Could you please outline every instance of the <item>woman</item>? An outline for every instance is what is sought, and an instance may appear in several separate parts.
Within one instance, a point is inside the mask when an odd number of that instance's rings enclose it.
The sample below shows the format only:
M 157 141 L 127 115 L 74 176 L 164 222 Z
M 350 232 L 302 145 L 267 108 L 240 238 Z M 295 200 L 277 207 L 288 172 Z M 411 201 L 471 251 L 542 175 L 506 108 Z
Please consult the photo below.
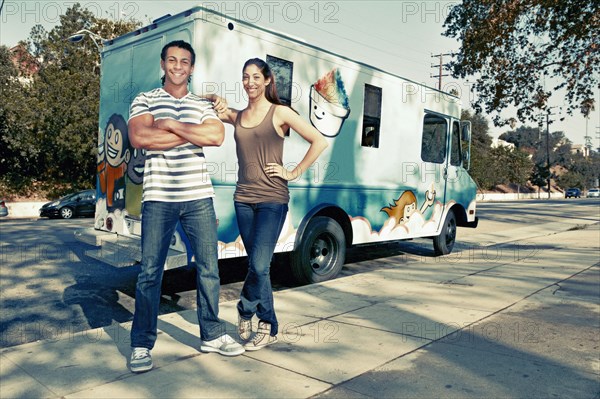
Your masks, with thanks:
M 252 331 L 252 318 L 255 314 L 259 320 L 257 332 L 253 339 L 245 344 L 246 350 L 258 350 L 277 341 L 278 324 L 273 304 L 273 297 L 270 279 L 270 264 L 288 209 L 289 195 L 287 182 L 300 177 L 315 161 L 328 144 L 323 136 L 311 125 L 289 107 L 282 104 L 278 97 L 273 73 L 265 61 L 255 58 L 244 63 L 242 83 L 248 97 L 248 106 L 240 111 L 227 107 L 225 100 L 211 95 L 216 110 L 221 120 L 234 126 L 234 135 L 239 166 L 238 179 L 234 196 L 236 215 L 241 237 L 248 254 L 249 268 L 237 307 L 238 311 L 238 332 L 241 339 L 248 342 Z M 283 148 L 284 138 L 291 128 L 306 140 L 310 145 L 304 157 L 294 169 L 289 170 L 283 166 Z

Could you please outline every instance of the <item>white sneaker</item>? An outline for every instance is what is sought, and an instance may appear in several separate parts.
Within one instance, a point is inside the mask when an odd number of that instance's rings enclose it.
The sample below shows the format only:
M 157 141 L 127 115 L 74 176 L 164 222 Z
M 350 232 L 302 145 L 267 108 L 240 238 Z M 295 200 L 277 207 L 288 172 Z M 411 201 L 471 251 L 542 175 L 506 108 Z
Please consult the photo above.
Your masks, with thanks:
M 139 373 L 151 370 L 153 368 L 153 364 L 151 356 L 149 349 L 141 347 L 133 347 L 130 362 L 130 370 L 135 373 Z
M 207 353 L 215 352 L 225 356 L 235 356 L 240 355 L 245 352 L 244 347 L 237 342 L 231 337 L 227 334 L 210 341 L 201 341 L 200 351 Z
M 249 351 L 256 351 L 261 349 L 268 345 L 274 344 L 278 341 L 277 336 L 270 336 L 271 328 L 270 323 L 260 321 L 258 325 L 258 329 L 256 334 L 251 341 L 245 344 L 244 348 Z

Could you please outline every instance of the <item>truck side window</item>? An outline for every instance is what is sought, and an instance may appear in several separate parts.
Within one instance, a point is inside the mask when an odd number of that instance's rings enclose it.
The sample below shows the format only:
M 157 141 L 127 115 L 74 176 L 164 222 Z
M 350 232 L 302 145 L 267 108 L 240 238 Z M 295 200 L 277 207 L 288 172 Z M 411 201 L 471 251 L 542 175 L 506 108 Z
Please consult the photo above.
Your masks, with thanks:
M 421 159 L 426 162 L 443 163 L 445 159 L 446 155 L 447 125 L 447 120 L 443 117 L 431 114 L 425 114 L 423 128 L 421 151 Z
M 381 119 L 382 95 L 382 88 L 366 84 L 365 83 L 364 106 L 361 146 L 368 147 L 379 148 L 379 139 Z
M 293 74 L 293 62 L 283 59 L 268 55 L 266 57 L 266 61 L 276 77 L 276 84 L 278 96 L 282 103 L 291 107 Z
M 451 165 L 456 166 L 460 166 L 462 161 L 462 157 L 460 135 L 460 125 L 458 121 L 454 121 L 453 124 L 452 134 L 451 141 L 451 148 L 450 161 Z

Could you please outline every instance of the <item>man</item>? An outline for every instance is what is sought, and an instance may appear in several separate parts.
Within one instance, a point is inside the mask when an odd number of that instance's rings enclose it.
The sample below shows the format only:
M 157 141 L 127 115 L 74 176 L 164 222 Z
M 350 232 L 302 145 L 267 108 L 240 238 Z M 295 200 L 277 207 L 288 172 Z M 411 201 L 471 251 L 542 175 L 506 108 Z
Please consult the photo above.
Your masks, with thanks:
M 225 325 L 218 317 L 218 301 L 220 286 L 218 267 L 216 217 L 213 205 L 214 191 L 206 169 L 203 146 L 220 146 L 224 138 L 224 127 L 212 109 L 212 104 L 188 91 L 188 86 L 195 62 L 195 54 L 191 45 L 183 41 L 175 41 L 165 45 L 161 53 L 161 67 L 164 72 L 163 87 L 138 95 L 131 106 L 128 130 L 132 147 L 147 149 L 143 184 L 142 229 L 142 260 L 136 288 L 135 310 L 131 335 L 132 354 L 129 368 L 134 372 L 149 371 L 152 367 L 151 350 L 155 344 L 157 333 L 157 321 L 165 259 L 178 221 L 188 237 L 195 257 L 197 276 L 197 312 L 200 328 L 201 352 L 216 352 L 228 356 L 235 356 L 244 352 L 244 348 L 225 333 Z

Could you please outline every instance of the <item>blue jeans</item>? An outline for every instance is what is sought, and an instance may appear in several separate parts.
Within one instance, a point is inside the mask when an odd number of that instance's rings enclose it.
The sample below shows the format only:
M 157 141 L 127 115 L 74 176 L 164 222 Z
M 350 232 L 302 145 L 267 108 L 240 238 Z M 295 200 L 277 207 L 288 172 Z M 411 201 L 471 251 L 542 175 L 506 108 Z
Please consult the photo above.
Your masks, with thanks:
M 157 338 L 157 322 L 161 293 L 161 286 L 165 263 L 171 240 L 179 221 L 189 240 L 195 257 L 197 298 L 197 314 L 201 340 L 212 340 L 225 334 L 225 326 L 218 316 L 220 282 L 218 264 L 216 217 L 212 198 L 184 202 L 161 202 L 151 201 L 142 203 L 142 252 L 141 271 L 138 277 L 136 288 L 135 309 L 131 334 L 131 346 L 152 349 Z
M 288 209 L 288 204 L 268 203 L 249 204 L 239 202 L 235 202 L 237 221 L 241 237 L 248 254 L 249 268 L 237 307 L 240 316 L 245 319 L 250 319 L 256 314 L 260 320 L 271 324 L 271 335 L 276 335 L 278 331 L 278 324 L 273 305 L 273 296 L 270 278 L 270 265 L 277 241 L 283 226 Z

